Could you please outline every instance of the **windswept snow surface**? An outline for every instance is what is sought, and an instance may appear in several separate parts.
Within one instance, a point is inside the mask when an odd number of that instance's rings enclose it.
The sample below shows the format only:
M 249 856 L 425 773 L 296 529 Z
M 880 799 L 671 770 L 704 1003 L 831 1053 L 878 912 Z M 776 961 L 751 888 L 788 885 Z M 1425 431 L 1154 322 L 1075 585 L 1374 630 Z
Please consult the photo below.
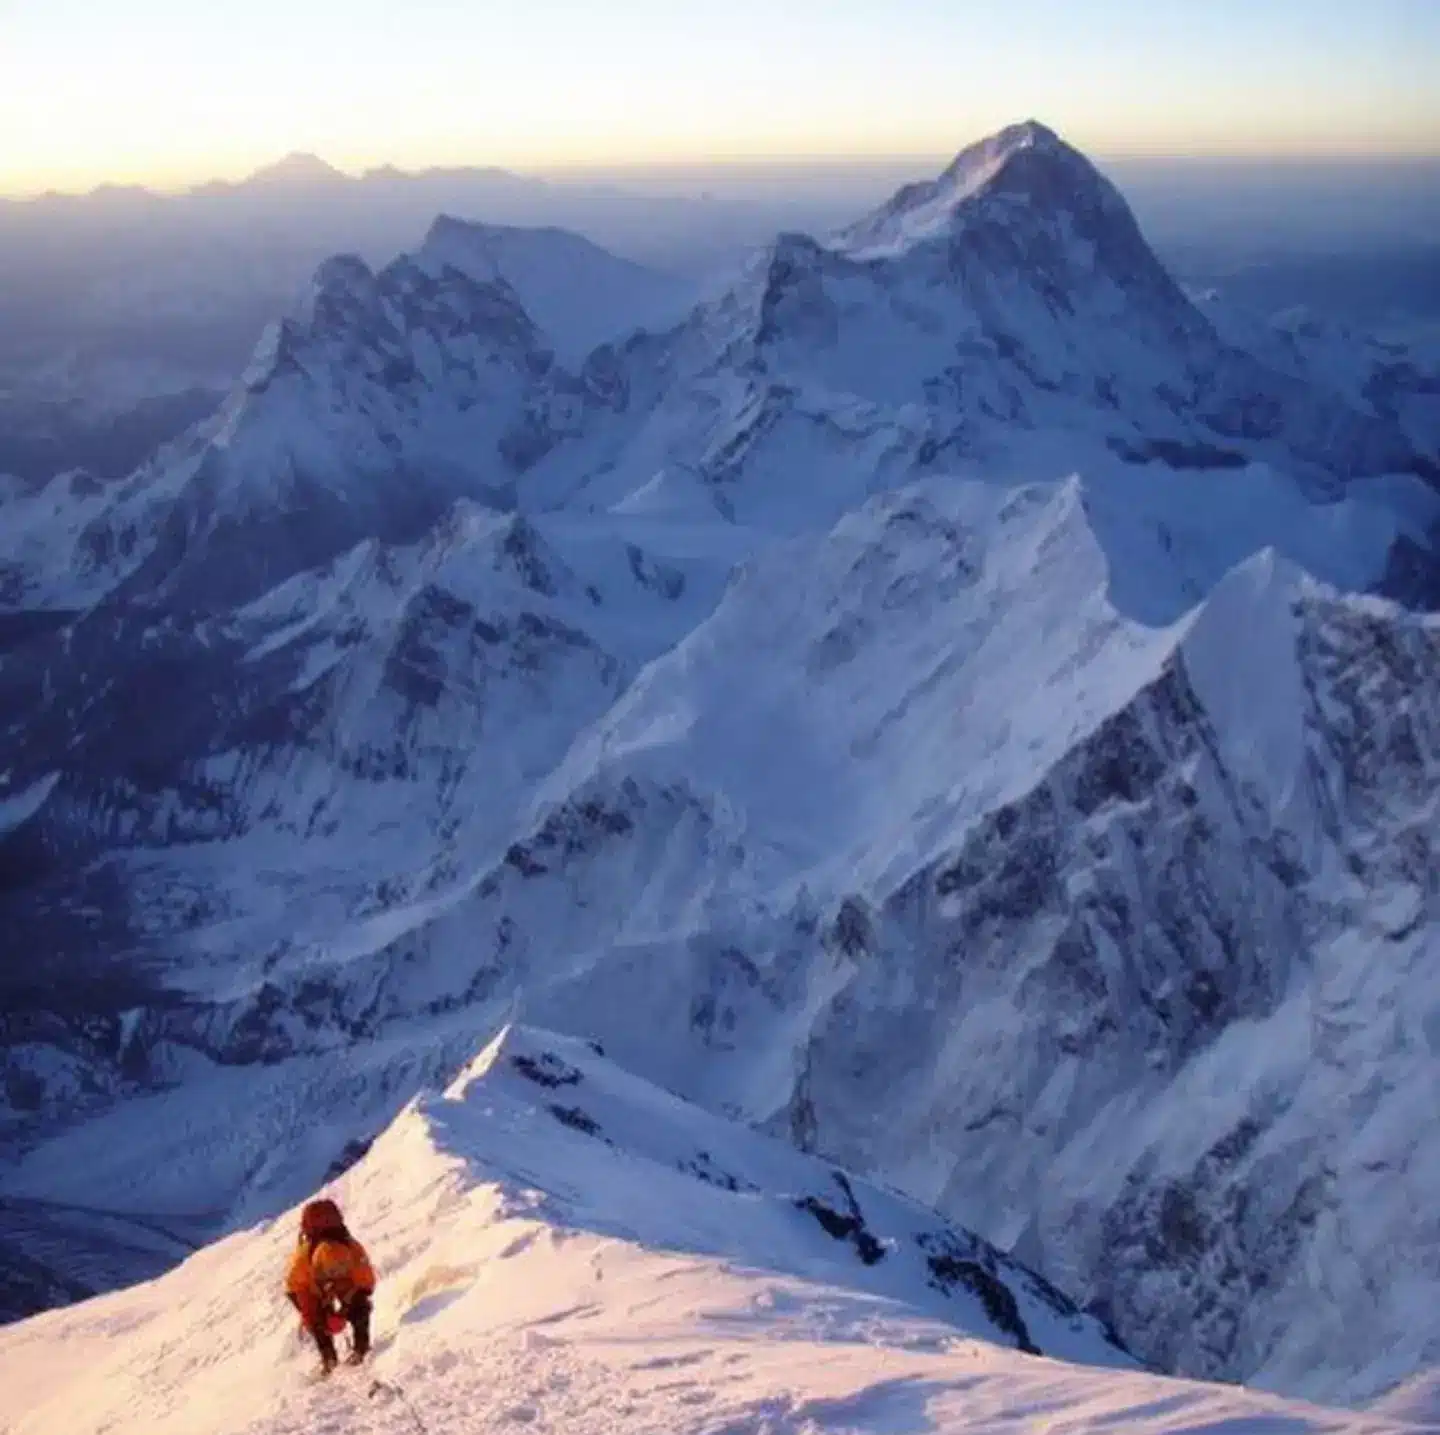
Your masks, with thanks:
M 155 1282 L 0 1330 L 0 1416 L 9 1435 L 295 1435 L 413 1431 L 471 1435 L 522 1428 L 576 1435 L 648 1431 L 745 1435 L 1045 1430 L 1390 1435 L 1414 1428 L 1398 1417 L 1338 1413 L 1245 1392 L 1144 1376 L 1095 1326 L 1042 1286 L 918 1208 L 687 1106 L 614 1068 L 585 1043 L 522 1029 L 505 1032 L 441 1095 L 415 1101 L 332 1190 L 369 1248 L 380 1276 L 370 1364 L 317 1383 L 314 1358 L 279 1290 L 297 1213 L 222 1240 Z M 1039 1345 L 1049 1357 L 1017 1352 L 1016 1344 Z

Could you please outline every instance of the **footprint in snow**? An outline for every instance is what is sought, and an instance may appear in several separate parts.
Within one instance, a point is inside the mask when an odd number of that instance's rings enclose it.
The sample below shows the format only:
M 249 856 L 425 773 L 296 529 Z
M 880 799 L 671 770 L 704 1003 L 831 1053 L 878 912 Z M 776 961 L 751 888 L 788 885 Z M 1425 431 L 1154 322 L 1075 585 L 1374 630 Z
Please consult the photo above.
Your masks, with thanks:
M 467 1294 L 467 1289 L 452 1289 L 428 1294 L 417 1301 L 401 1315 L 400 1322 L 405 1325 L 428 1321 Z
M 564 1308 L 536 1318 L 526 1323 L 522 1328 L 526 1329 L 557 1324 L 570 1319 L 594 1317 L 600 1308 L 594 1303 L 583 1303 Z
M 632 1371 L 644 1371 L 685 1367 L 702 1363 L 711 1356 L 709 1351 L 670 1356 L 659 1356 L 643 1360 L 630 1366 Z
M 498 1254 L 497 1259 L 503 1260 L 510 1259 L 527 1251 L 534 1245 L 537 1238 L 534 1231 L 520 1235 L 506 1245 Z

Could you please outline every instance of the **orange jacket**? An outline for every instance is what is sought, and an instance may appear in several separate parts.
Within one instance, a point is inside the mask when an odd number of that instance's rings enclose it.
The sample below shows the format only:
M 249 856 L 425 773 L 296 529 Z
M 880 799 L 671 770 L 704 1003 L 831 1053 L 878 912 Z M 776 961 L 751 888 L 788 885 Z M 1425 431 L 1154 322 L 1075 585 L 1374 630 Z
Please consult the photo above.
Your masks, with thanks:
M 313 1247 L 302 1237 L 291 1259 L 286 1281 L 286 1292 L 305 1306 L 337 1287 L 349 1292 L 359 1291 L 374 1292 L 376 1278 L 367 1254 L 361 1244 L 352 1238 L 349 1242 L 324 1237 Z

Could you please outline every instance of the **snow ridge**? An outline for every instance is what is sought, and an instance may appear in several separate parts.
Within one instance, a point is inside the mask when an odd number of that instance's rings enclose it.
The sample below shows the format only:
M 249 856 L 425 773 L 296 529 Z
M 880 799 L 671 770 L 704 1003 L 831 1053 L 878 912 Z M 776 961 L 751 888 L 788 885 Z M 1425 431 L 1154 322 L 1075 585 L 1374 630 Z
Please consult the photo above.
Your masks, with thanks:
M 667 329 L 682 320 L 692 299 L 689 286 L 663 273 L 613 255 L 576 234 L 555 228 L 525 229 L 467 221 L 442 214 L 431 227 L 417 255 L 420 263 L 450 265 L 484 282 L 502 279 L 514 290 L 554 347 L 561 361 L 577 368 L 600 344 L 622 341 L 636 329 Z
M 1393 587 L 1400 553 L 1422 577 L 1440 501 L 1424 470 L 1424 423 L 1340 366 L 1250 354 L 1174 288 L 1107 182 L 1049 131 L 1028 124 L 994 137 L 845 237 L 782 236 L 676 328 L 604 344 L 578 366 L 559 361 L 525 294 L 578 245 L 441 221 L 424 250 L 376 270 L 345 256 L 324 265 L 304 310 L 277 324 L 217 420 L 117 485 L 57 482 L 6 502 L 0 710 L 8 735 L 0 837 L 14 945 L 51 954 L 42 976 L 5 975 L 4 1201 L 80 1205 L 76 1173 L 113 1194 L 114 1214 L 224 1232 L 298 1201 L 457 1063 L 518 992 L 545 1027 L 601 1041 L 634 1074 L 909 1193 L 1095 1306 L 1141 1356 L 1174 1369 L 1358 1401 L 1435 1360 L 1433 1235 L 1434 837 L 1440 757 L 1437 620 L 1370 595 Z
M 301 1429 L 399 1430 L 408 1421 L 456 1431 L 512 1422 L 587 1432 L 627 1428 L 880 1431 L 937 1419 L 945 1429 L 997 1430 L 1028 1407 L 1063 1413 L 1074 1429 L 1148 1428 L 1167 1411 L 1201 1433 L 1283 1418 L 1286 1429 L 1402 1435 L 1404 1418 L 1341 1417 L 1256 1396 L 1149 1377 L 1047 1284 L 915 1206 L 690 1107 L 610 1066 L 590 1044 L 514 1027 L 504 1030 L 443 1094 L 415 1100 L 332 1189 L 379 1269 L 375 1351 L 368 1370 L 307 1388 L 307 1354 L 277 1289 L 298 1212 L 204 1249 L 161 1280 L 0 1331 L 0 1362 L 9 1428 L 22 1435 L 41 1430 L 276 1434 Z M 1077 1364 L 1037 1358 L 1036 1344 Z

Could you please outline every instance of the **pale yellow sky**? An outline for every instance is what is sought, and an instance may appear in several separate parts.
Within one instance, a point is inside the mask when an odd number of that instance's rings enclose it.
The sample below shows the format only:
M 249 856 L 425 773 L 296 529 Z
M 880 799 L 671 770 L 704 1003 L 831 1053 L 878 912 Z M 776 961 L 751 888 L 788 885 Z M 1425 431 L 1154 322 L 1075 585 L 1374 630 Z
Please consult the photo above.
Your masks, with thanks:
M 341 168 L 489 163 L 524 169 L 739 157 L 946 153 L 996 126 L 1033 114 L 1096 153 L 1440 153 L 1440 3 L 1388 0 L 1359 5 L 1323 0 L 1094 1 L 1086 6 L 1039 0 L 1011 9 L 957 0 L 760 0 L 613 0 L 605 7 L 578 0 L 254 0 L 240 7 L 177 0 L 0 0 L 0 192 L 138 182 L 165 188 L 244 174 L 292 149 L 313 150 Z

